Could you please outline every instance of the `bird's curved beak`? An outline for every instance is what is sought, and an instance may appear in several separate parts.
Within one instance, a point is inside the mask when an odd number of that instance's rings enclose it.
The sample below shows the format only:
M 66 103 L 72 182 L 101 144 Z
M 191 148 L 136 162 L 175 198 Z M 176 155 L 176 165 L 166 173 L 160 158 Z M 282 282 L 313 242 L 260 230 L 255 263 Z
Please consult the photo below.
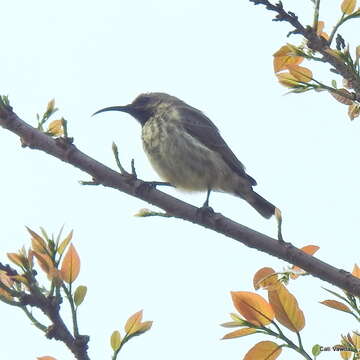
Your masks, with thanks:
M 91 116 L 93 116 L 100 113 L 108 111 L 119 111 L 123 112 L 130 113 L 131 109 L 131 105 L 126 105 L 124 106 L 113 106 L 104 108 L 97 111 Z

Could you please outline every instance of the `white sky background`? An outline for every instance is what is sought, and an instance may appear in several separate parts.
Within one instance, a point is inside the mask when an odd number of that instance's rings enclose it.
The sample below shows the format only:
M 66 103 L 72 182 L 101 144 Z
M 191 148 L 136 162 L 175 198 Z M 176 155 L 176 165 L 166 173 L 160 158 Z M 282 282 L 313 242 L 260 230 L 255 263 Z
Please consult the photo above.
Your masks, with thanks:
M 138 93 L 152 91 L 167 92 L 204 111 L 219 127 L 223 136 L 258 183 L 257 191 L 281 208 L 284 216 L 284 237 L 298 247 L 315 243 L 322 248 L 317 254 L 322 260 L 351 271 L 354 263 L 359 261 L 359 135 L 359 121 L 350 122 L 346 114 L 347 108 L 324 93 L 282 96 L 287 90 L 276 82 L 272 67 L 272 54 L 288 41 L 299 45 L 300 37 L 285 38 L 291 26 L 272 22 L 272 14 L 246 0 L 209 1 L 198 0 L 8 1 L 1 4 L 1 94 L 8 94 L 16 114 L 35 125 L 35 113 L 44 111 L 47 101 L 54 97 L 60 110 L 56 116 L 64 116 L 69 122 L 69 131 L 79 149 L 115 169 L 111 146 L 113 140 L 118 144 L 123 165 L 128 168 L 133 157 L 140 179 L 158 180 L 142 151 L 139 125 L 126 114 L 110 113 L 91 118 L 91 114 L 102 107 L 129 103 Z M 77 180 L 90 180 L 86 174 L 45 154 L 20 147 L 18 137 L 1 129 L 1 261 L 7 262 L 6 252 L 13 252 L 30 242 L 23 225 L 36 229 L 41 225 L 54 234 L 65 222 L 67 231 L 75 229 L 74 243 L 81 257 L 82 269 L 76 284 L 88 285 L 88 295 L 79 312 L 80 332 L 91 336 L 89 355 L 93 359 L 111 359 L 109 337 L 113 330 L 122 328 L 128 316 L 143 308 L 145 320 L 154 320 L 153 330 L 127 343 L 120 355 L 122 359 L 240 359 L 253 344 L 266 338 L 255 335 L 235 340 L 219 341 L 226 331 L 218 325 L 228 320 L 228 313 L 234 311 L 229 294 L 231 290 L 253 291 L 252 276 L 260 267 L 269 266 L 282 270 L 285 263 L 213 232 L 180 220 L 157 218 L 140 219 L 133 216 L 139 209 L 152 206 L 114 190 L 101 187 L 82 187 Z M 325 346 L 337 344 L 340 335 L 358 327 L 350 316 L 324 307 L 317 302 L 331 297 L 319 286 L 332 287 L 310 276 L 289 284 L 305 314 L 307 324 L 302 333 L 304 345 L 309 350 L 315 342 Z M 70 352 L 61 344 L 47 339 L 16 309 L 0 304 L 1 329 L 0 359 L 33 359 L 42 355 L 51 355 L 60 360 L 72 359 Z M 245 225 L 272 236 L 276 235 L 276 220 L 265 220 L 243 201 L 225 194 L 212 194 L 210 201 L 215 210 Z M 305 23 L 311 23 L 312 2 L 290 0 L 285 2 L 286 7 L 297 12 Z M 324 14 L 321 18 L 329 24 L 340 16 L 339 1 L 323 2 Z M 206 194 L 183 194 L 171 189 L 163 190 L 197 206 L 203 203 Z M 359 23 L 355 21 L 340 32 L 355 47 Z M 326 66 L 311 66 L 318 79 L 330 82 Z M 327 359 L 339 358 L 339 354 L 329 353 L 321 355 Z M 284 351 L 283 358 L 297 356 Z

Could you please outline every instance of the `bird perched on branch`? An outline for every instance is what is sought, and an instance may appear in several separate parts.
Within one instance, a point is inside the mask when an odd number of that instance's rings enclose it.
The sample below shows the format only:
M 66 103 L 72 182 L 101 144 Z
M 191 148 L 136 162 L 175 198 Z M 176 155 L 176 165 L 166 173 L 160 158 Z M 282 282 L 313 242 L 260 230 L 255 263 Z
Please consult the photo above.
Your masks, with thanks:
M 164 93 L 153 92 L 139 95 L 131 104 L 123 106 L 115 106 L 104 108 L 98 111 L 93 115 L 107 111 L 121 111 L 131 115 L 142 125 L 142 140 L 144 150 L 155 170 L 162 179 L 179 189 L 190 191 L 208 191 L 204 207 L 209 206 L 209 197 L 211 190 L 226 192 L 238 196 L 246 201 L 265 218 L 269 218 L 275 213 L 275 206 L 254 191 L 253 186 L 257 185 L 255 180 L 245 172 L 245 167 L 237 158 L 220 135 L 219 131 L 209 118 L 200 111 L 177 98 Z

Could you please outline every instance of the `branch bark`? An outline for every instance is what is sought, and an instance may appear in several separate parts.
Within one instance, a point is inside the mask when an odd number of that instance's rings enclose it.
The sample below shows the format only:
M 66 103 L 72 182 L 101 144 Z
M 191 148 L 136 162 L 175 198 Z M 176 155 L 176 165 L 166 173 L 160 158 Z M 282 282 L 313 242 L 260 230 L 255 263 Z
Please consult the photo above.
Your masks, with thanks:
M 98 183 L 104 186 L 113 188 L 143 200 L 162 209 L 171 216 L 191 222 L 212 230 L 238 241 L 247 246 L 261 251 L 298 266 L 314 276 L 345 290 L 360 297 L 360 279 L 353 276 L 348 272 L 334 267 L 312 256 L 306 254 L 289 243 L 284 243 L 242 225 L 218 213 L 210 214 L 206 216 L 199 216 L 198 208 L 151 187 L 141 180 L 137 179 L 130 179 L 104 165 L 77 149 L 75 145 L 63 138 L 55 139 L 45 134 L 23 121 L 13 112 L 11 107 L 1 103 L 0 108 L 0 125 L 19 136 L 24 146 L 42 151 L 80 169 L 88 174 Z

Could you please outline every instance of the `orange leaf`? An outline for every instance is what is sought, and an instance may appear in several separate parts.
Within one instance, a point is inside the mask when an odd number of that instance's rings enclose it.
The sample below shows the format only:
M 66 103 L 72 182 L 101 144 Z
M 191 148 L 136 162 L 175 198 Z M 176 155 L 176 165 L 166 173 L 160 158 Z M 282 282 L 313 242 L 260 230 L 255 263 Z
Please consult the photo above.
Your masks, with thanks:
M 341 302 L 340 302 L 336 300 L 325 300 L 321 302 L 320 303 L 327 306 L 344 312 L 351 313 L 351 311 L 349 307 Z
M 341 5 L 341 11 L 345 14 L 349 15 L 352 14 L 355 8 L 356 4 L 356 0 L 343 0 L 342 4 Z
M 11 262 L 12 261 L 15 264 L 21 267 L 22 266 L 24 266 L 24 260 L 25 260 L 23 256 L 16 253 L 7 253 L 7 256 Z
M 78 254 L 73 244 L 71 244 L 67 251 L 65 256 L 62 262 L 61 270 L 61 274 L 62 280 L 68 283 L 70 283 L 74 282 L 79 274 L 80 270 L 80 259 Z
M 51 356 L 43 356 L 41 357 L 37 357 L 37 360 L 55 360 L 57 359 Z
M 275 360 L 281 353 L 282 349 L 276 343 L 269 341 L 262 341 L 258 343 L 248 351 L 243 360 Z
M 244 317 L 247 321 L 257 326 L 261 326 L 269 324 L 274 317 L 274 312 L 272 308 L 268 302 L 264 298 L 259 295 L 255 293 L 249 292 L 240 291 L 238 292 L 231 292 L 232 299 L 235 307 Z
M 6 272 L 0 271 L 0 282 L 9 288 L 11 288 L 13 284 L 14 280 L 13 282 L 12 278 L 7 275 Z M 0 295 L 9 300 L 13 300 L 13 298 L 5 289 L 1 288 L 0 289 Z
M 360 278 L 360 269 L 358 265 L 356 264 L 355 263 L 352 273 L 352 275 L 356 277 Z
M 312 80 L 312 73 L 310 69 L 301 66 L 295 65 L 291 65 L 287 67 L 289 68 L 290 74 L 294 76 L 298 81 L 304 82 L 308 82 Z
M 128 319 L 124 327 L 127 334 L 131 334 L 135 333 L 137 329 L 139 324 L 141 323 L 143 312 L 143 310 L 140 310 L 128 318 Z
M 288 87 L 294 87 L 299 85 L 298 81 L 293 75 L 288 72 L 285 72 L 277 74 L 276 75 L 281 85 Z
M 32 249 L 37 252 L 44 253 L 46 253 L 48 248 L 46 243 L 44 239 L 39 235 L 28 227 L 26 227 L 27 231 L 29 232 L 32 237 Z
M 308 255 L 312 255 L 317 251 L 321 248 L 320 247 L 313 245 L 309 245 L 302 247 L 300 250 L 308 254 Z M 307 273 L 299 267 L 295 265 L 291 269 L 295 272 L 300 272 Z M 295 279 L 300 275 L 295 274 L 291 274 L 291 278 L 294 279 Z
M 278 51 L 273 54 L 274 58 L 273 62 L 274 70 L 275 73 L 279 72 L 279 71 L 287 69 L 289 65 L 296 65 L 300 64 L 303 60 L 304 59 L 303 57 L 294 55 L 294 53 L 296 49 L 293 45 L 289 44 L 282 46 Z
M 262 288 L 267 290 L 271 290 L 275 289 L 278 285 L 278 276 L 274 269 L 268 267 L 264 267 L 256 272 L 255 276 L 254 274 L 253 282 L 255 290 Z
M 35 251 L 32 251 L 32 253 L 36 258 L 39 265 L 42 270 L 48 275 L 49 279 L 53 278 L 53 276 L 56 271 L 55 272 L 55 267 L 51 258 L 48 254 L 39 253 Z
M 253 328 L 242 328 L 224 335 L 222 339 L 228 339 L 241 337 L 255 333 L 257 330 Z
M 268 292 L 269 301 L 271 305 L 274 310 L 276 319 L 283 325 L 287 327 L 290 331 L 298 332 L 302 330 L 305 325 L 305 321 L 303 312 L 299 309 L 298 303 L 296 299 L 287 289 L 284 285 L 280 284 L 280 285 L 276 290 Z

